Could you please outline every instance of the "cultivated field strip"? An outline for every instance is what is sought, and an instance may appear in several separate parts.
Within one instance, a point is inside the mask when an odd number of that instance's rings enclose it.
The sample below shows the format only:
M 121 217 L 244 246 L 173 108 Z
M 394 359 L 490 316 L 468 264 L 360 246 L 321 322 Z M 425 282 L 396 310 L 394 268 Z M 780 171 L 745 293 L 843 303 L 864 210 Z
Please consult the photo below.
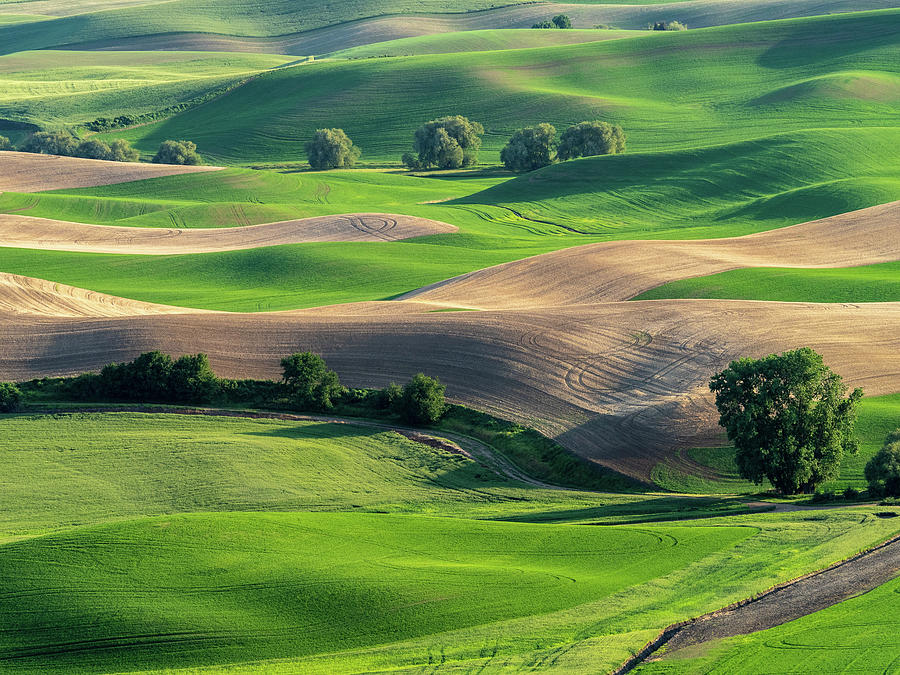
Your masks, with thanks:
M 0 191 L 25 192 L 36 192 L 45 190 L 89 187 L 142 180 L 151 178 L 189 173 L 220 170 L 218 166 L 186 166 L 116 162 L 7 151 L 0 153 Z
M 403 299 L 477 308 L 526 308 L 627 300 L 647 290 L 671 281 L 746 267 L 848 267 L 900 260 L 900 202 L 893 202 L 798 225 L 737 238 L 705 240 L 616 241 L 575 247 L 481 270 L 406 294 Z
M 393 241 L 426 235 L 456 232 L 457 226 L 426 219 L 408 216 L 370 213 L 362 213 L 308 218 L 242 227 L 196 229 L 123 227 L 74 223 L 12 214 L 0 214 L 0 246 L 81 252 L 158 255 L 208 253 L 296 243 L 327 242 Z
M 401 314 L 393 309 L 409 303 L 380 303 L 384 313 L 375 314 L 371 302 L 357 315 L 353 304 L 281 314 L 192 314 L 80 319 L 6 315 L 0 318 L 0 380 L 79 373 L 156 348 L 175 354 L 207 352 L 218 373 L 230 377 L 276 377 L 281 356 L 302 349 L 321 353 L 349 386 L 382 386 L 425 370 L 445 382 L 452 398 L 501 416 L 537 426 L 577 453 L 635 477 L 647 479 L 654 465 L 676 448 L 714 443 L 719 433 L 706 384 L 711 372 L 739 356 L 755 356 L 807 345 L 817 350 L 852 385 L 862 385 L 870 395 L 894 392 L 900 377 L 900 303 L 839 305 L 686 300 L 666 302 L 606 303 L 539 310 Z

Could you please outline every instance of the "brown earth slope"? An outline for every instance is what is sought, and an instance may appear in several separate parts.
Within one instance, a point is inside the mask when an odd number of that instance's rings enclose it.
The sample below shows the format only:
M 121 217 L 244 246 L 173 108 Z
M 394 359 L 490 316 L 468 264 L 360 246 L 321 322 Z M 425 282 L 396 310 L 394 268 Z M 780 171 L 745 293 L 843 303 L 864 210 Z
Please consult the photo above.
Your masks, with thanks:
M 141 180 L 150 178 L 196 172 L 220 170 L 218 166 L 184 166 L 115 162 L 7 151 L 0 153 L 0 191 L 31 192 L 56 189 L 88 187 Z
M 243 227 L 194 229 L 122 227 L 74 223 L 12 214 L 0 214 L 0 246 L 85 252 L 157 255 L 203 253 L 235 250 L 277 245 L 310 242 L 392 241 L 414 237 L 458 231 L 456 226 L 417 217 L 371 213 L 363 213 L 309 218 Z

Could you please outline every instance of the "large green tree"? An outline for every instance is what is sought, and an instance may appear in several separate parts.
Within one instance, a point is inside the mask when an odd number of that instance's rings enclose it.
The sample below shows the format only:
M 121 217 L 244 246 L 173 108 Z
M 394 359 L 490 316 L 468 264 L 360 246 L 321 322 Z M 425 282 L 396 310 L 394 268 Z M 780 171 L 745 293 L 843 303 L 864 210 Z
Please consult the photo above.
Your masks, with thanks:
M 332 128 L 330 129 L 318 129 L 311 140 L 307 142 L 305 147 L 309 163 L 312 168 L 318 170 L 341 168 L 351 168 L 362 153 L 359 148 L 355 146 L 343 129 Z
M 480 123 L 471 121 L 465 117 L 457 115 L 444 117 L 430 121 L 415 131 L 413 145 L 414 153 L 405 153 L 402 158 L 403 163 L 411 169 L 453 169 L 470 166 L 476 164 L 484 130 Z
M 343 390 L 336 373 L 328 368 L 322 356 L 309 352 L 293 354 L 282 359 L 283 381 L 294 404 L 300 409 L 309 409 L 330 410 Z
M 766 477 L 778 491 L 786 495 L 813 491 L 817 485 L 836 476 L 844 453 L 857 451 L 857 444 L 852 433 L 862 390 L 858 388 L 849 393 L 840 376 L 825 365 L 821 356 L 811 349 L 803 348 L 756 360 L 744 358 L 733 362 L 724 370 L 713 377 L 710 384 L 720 416 L 720 422 L 736 449 L 736 458 L 741 476 L 758 484 Z
M 197 148 L 196 144 L 190 141 L 183 141 L 166 140 L 160 146 L 158 151 L 151 161 L 154 163 L 178 165 L 198 165 L 202 163 L 201 157 L 197 152 Z
M 556 136 L 556 129 L 548 123 L 542 123 L 536 126 L 524 128 L 516 132 L 510 139 L 508 143 L 501 151 L 501 160 L 507 169 L 518 172 L 530 171 L 550 165 L 554 160 L 554 153 L 557 145 Z
M 418 425 L 434 424 L 443 416 L 447 409 L 445 398 L 445 386 L 437 379 L 418 373 L 404 386 L 398 405 L 400 414 L 408 423 Z
M 610 154 L 618 154 L 625 151 L 625 135 L 621 126 L 611 124 L 601 121 L 585 121 L 567 128 L 561 136 L 558 149 L 558 157 L 561 161 L 582 157 Z

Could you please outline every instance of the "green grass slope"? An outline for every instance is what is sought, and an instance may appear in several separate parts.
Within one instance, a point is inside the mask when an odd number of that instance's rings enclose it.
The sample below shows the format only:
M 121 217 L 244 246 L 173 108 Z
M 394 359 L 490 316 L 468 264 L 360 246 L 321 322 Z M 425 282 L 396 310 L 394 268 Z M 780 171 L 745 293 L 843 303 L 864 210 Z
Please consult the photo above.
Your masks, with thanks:
M 564 30 L 499 29 L 489 30 L 478 30 L 412 37 L 386 41 L 337 51 L 327 54 L 327 58 L 351 59 L 439 54 L 533 48 L 593 42 L 630 37 L 651 37 L 660 33 L 649 31 L 580 29 Z
M 643 293 L 635 299 L 714 298 L 803 302 L 900 302 L 900 263 L 884 263 L 875 265 L 832 269 L 753 268 L 735 270 L 718 274 L 672 282 Z
M 291 58 L 271 55 L 177 52 L 114 52 L 31 51 L 0 57 L 0 117 L 45 126 L 82 123 L 101 117 L 154 112 L 198 97 L 267 70 L 291 62 Z
M 633 672 L 645 675 L 702 673 L 706 675 L 751 675 L 762 672 L 773 674 L 807 672 L 832 673 L 861 672 L 895 673 L 900 652 L 900 614 L 896 610 L 900 602 L 900 579 L 896 579 L 870 592 L 778 627 L 742 636 L 725 639 L 717 644 L 675 652 L 670 658 L 640 667 Z
M 839 88 L 821 86 L 802 89 L 802 95 L 784 94 L 785 89 L 821 77 L 878 78 L 891 82 L 900 65 L 900 9 L 725 27 L 579 45 L 516 50 L 315 63 L 268 73 L 216 100 L 159 123 L 122 132 L 147 151 L 166 138 L 191 138 L 215 161 L 237 163 L 289 161 L 303 157 L 302 145 L 315 128 L 325 125 L 343 127 L 364 153 L 364 162 L 395 163 L 409 147 L 413 130 L 426 120 L 442 114 L 463 114 L 483 123 L 487 129 L 482 160 L 493 163 L 510 134 L 520 126 L 546 121 L 561 127 L 580 120 L 602 118 L 624 125 L 631 151 L 659 151 L 739 141 L 779 132 L 804 129 L 895 126 L 897 106 L 891 97 L 868 96 L 865 86 L 852 83 Z

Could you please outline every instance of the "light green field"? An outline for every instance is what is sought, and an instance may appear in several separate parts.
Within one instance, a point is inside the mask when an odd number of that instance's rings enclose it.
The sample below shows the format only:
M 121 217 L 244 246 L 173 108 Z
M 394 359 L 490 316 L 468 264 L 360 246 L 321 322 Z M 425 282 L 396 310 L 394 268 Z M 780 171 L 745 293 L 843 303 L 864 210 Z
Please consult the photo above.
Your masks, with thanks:
M 647 675 L 702 673 L 706 675 L 752 675 L 762 672 L 774 674 L 805 672 L 833 673 L 860 672 L 896 673 L 898 651 L 900 647 L 900 614 L 896 611 L 900 601 L 900 578 L 867 593 L 781 626 L 749 635 L 725 639 L 715 645 L 683 650 L 662 661 L 642 666 L 633 672 Z
M 86 123 L 100 117 L 115 117 L 119 115 L 153 113 L 240 81 L 265 70 L 281 66 L 294 60 L 290 57 L 253 54 L 178 52 L 107 52 L 31 51 L 0 56 L 0 117 L 46 126 Z
M 843 302 L 900 302 L 900 263 L 884 263 L 875 265 L 848 268 L 826 269 L 756 268 L 735 270 L 718 274 L 672 282 L 643 293 L 635 299 L 695 298 L 713 298 L 802 302 L 838 303 Z
M 863 473 L 866 463 L 882 446 L 888 434 L 900 427 L 900 393 L 885 396 L 864 398 L 860 405 L 859 416 L 855 429 L 856 436 L 860 442 L 859 454 L 844 456 L 838 477 L 822 486 L 824 490 L 842 491 L 849 486 L 862 491 L 868 486 Z M 734 449 L 730 447 L 689 449 L 685 452 L 691 459 L 711 469 L 718 475 L 714 479 L 688 474 L 663 462 L 653 469 L 652 476 L 654 482 L 662 488 L 682 493 L 715 494 L 756 493 L 771 488 L 767 482 L 759 486 L 740 478 L 734 458 Z
M 478 30 L 404 38 L 344 49 L 327 54 L 327 58 L 348 59 L 407 56 L 533 48 L 593 42 L 631 37 L 653 37 L 660 33 L 651 31 L 582 29 L 556 30 L 510 29 Z
M 645 512 L 663 515 L 677 499 L 685 514 L 692 499 L 538 489 L 492 477 L 477 463 L 410 442 L 391 432 L 321 423 L 118 413 L 45 416 L 0 416 L 0 497 L 3 515 L 0 569 L 7 582 L 0 604 L 5 630 L 0 638 L 4 664 L 17 670 L 65 673 L 200 667 L 219 671 L 231 664 L 241 672 L 353 672 L 420 666 L 438 661 L 464 669 L 539 665 L 546 670 L 609 670 L 669 622 L 709 610 L 845 556 L 889 535 L 896 527 L 864 510 L 818 514 L 747 515 L 679 523 L 600 527 L 487 521 L 482 519 L 544 519 L 550 511 L 575 520 Z
M 487 130 L 482 160 L 495 164 L 500 148 L 516 128 L 546 120 L 560 127 L 586 119 L 605 119 L 624 126 L 630 151 L 661 151 L 741 141 L 770 134 L 805 129 L 893 126 L 896 122 L 900 29 L 900 9 L 731 26 L 560 47 L 317 63 L 270 72 L 216 100 L 164 121 L 121 133 L 147 152 L 166 138 L 191 138 L 215 162 L 244 163 L 296 161 L 303 156 L 302 143 L 322 124 L 343 128 L 363 151 L 364 162 L 397 164 L 420 123 L 443 114 L 462 114 L 483 123 Z

